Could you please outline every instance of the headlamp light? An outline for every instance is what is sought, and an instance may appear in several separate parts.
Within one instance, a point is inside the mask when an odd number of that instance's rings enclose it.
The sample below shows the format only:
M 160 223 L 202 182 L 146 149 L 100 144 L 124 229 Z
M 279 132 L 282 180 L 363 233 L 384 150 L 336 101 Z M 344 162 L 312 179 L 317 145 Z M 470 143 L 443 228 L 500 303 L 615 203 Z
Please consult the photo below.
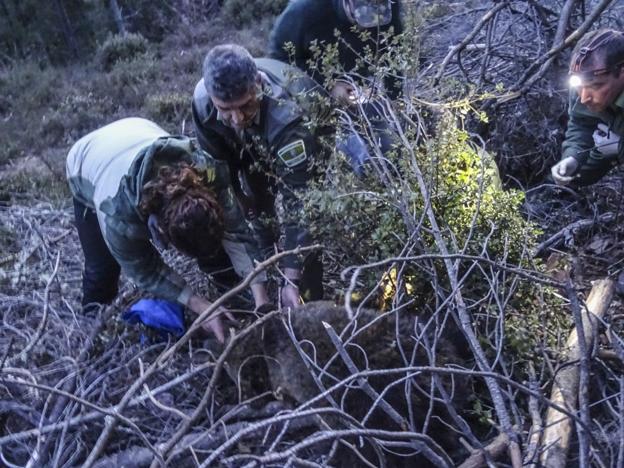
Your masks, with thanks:
M 570 70 L 569 75 L 569 83 L 571 87 L 586 86 L 598 77 L 611 73 L 616 71 L 624 65 L 624 62 L 621 62 L 613 66 L 590 70 L 582 70 L 576 69 Z
M 579 87 L 583 84 L 583 80 L 580 76 L 576 74 L 572 74 L 569 78 L 569 86 L 573 88 L 575 88 Z

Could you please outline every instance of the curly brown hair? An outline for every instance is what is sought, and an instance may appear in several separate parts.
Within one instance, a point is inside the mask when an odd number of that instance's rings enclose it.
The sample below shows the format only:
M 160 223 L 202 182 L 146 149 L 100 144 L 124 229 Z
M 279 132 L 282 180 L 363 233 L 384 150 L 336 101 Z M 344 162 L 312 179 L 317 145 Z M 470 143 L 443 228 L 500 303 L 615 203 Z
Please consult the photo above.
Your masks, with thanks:
M 146 218 L 152 214 L 156 215 L 159 227 L 165 238 L 179 250 L 194 257 L 198 257 L 213 254 L 216 245 L 222 240 L 224 232 L 224 220 L 223 211 L 216 199 L 214 192 L 208 188 L 205 177 L 187 163 L 181 163 L 174 166 L 161 167 L 156 177 L 144 185 L 139 209 Z

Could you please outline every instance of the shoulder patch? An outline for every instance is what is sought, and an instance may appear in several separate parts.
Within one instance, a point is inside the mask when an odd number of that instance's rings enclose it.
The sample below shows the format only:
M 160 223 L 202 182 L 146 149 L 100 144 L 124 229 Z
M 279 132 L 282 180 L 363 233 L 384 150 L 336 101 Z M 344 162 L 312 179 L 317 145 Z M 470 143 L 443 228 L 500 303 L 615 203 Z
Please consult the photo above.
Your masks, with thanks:
M 288 167 L 293 167 L 301 163 L 307 159 L 305 144 L 303 140 L 299 139 L 284 146 L 277 151 L 277 155 L 284 163 Z
M 216 180 L 216 170 L 214 166 L 212 166 L 206 168 L 206 172 L 207 182 L 211 184 Z

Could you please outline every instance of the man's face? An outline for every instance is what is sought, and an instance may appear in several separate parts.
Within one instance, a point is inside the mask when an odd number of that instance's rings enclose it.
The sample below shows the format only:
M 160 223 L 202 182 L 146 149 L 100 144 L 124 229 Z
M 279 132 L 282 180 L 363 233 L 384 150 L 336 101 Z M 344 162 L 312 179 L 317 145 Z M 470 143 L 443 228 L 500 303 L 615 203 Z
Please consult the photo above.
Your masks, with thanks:
M 617 98 L 624 90 L 624 68 L 620 67 L 613 71 L 597 75 L 589 79 L 584 79 L 581 84 L 576 87 L 582 103 L 592 111 L 597 113 L 602 112 L 610 105 L 614 103 Z M 589 70 L 598 70 L 605 67 L 601 64 L 596 67 L 588 67 Z
M 253 86 L 248 92 L 238 99 L 226 101 L 211 96 L 211 100 L 218 111 L 221 119 L 225 124 L 235 129 L 240 130 L 247 128 L 252 124 L 256 115 L 259 110 L 261 99 L 256 86 Z

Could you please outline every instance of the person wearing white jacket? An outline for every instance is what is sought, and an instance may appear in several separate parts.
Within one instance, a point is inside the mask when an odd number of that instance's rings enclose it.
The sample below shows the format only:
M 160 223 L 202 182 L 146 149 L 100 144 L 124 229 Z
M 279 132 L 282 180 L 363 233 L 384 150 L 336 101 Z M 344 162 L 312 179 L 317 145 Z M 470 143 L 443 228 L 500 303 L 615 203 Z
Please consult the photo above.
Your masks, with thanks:
M 120 270 L 140 288 L 160 298 L 181 304 L 200 315 L 211 303 L 192 290 L 181 276 L 164 263 L 154 244 L 164 241 L 183 253 L 198 259 L 200 266 L 221 260 L 220 253 L 226 251 L 236 272 L 243 277 L 252 271 L 259 254 L 256 244 L 239 207 L 230 184 L 229 170 L 226 163 L 215 160 L 187 137 L 170 135 L 153 122 L 138 117 L 118 120 L 89 134 L 77 141 L 68 154 L 66 168 L 68 181 L 73 197 L 79 237 L 85 254 L 85 268 L 83 274 L 83 305 L 111 303 L 117 293 Z M 252 291 L 257 307 L 268 302 L 263 274 L 253 280 Z M 222 342 L 223 333 L 219 320 L 211 320 L 206 325 Z

